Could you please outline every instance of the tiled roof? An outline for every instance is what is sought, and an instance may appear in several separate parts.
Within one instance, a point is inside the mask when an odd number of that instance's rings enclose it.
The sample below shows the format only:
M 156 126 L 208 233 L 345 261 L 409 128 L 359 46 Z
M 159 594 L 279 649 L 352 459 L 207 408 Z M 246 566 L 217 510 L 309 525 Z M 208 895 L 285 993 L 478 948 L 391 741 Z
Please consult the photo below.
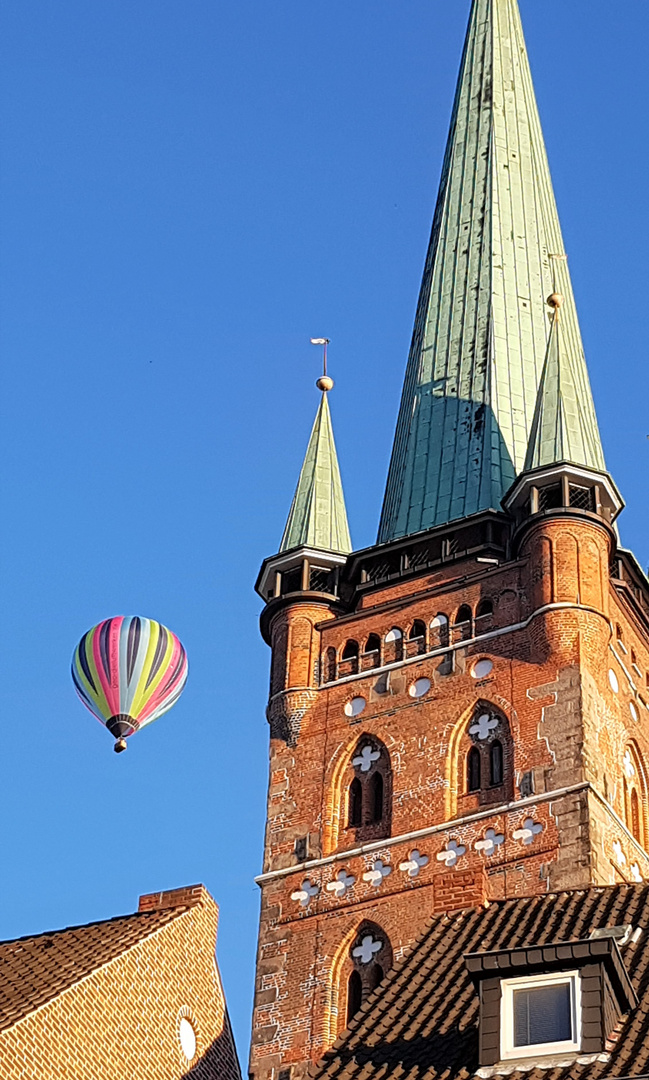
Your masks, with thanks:
M 621 1028 L 619 1040 L 611 1053 L 580 1063 L 578 1057 L 569 1064 L 551 1068 L 535 1068 L 524 1074 L 527 1080 L 592 1080 L 614 1077 L 638 1076 L 649 1073 L 649 886 L 625 885 L 574 891 L 538 897 L 492 902 L 489 907 L 433 917 L 418 943 L 369 1000 L 312 1073 L 321 1080 L 372 1080 L 402 1080 L 467 1080 L 478 1075 L 478 996 L 465 966 L 464 955 L 482 950 L 583 939 L 597 928 L 631 923 L 644 931 L 638 942 L 624 947 L 621 953 L 640 1003 Z
M 0 1030 L 4 1030 L 119 955 L 184 913 L 187 907 L 178 907 L 173 909 L 136 914 L 4 942 L 0 942 Z

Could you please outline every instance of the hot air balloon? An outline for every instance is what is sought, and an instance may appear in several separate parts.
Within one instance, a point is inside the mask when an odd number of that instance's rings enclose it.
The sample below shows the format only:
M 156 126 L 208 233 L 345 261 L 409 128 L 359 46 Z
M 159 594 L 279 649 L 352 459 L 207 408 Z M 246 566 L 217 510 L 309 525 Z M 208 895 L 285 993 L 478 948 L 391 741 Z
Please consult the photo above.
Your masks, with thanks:
M 126 739 L 141 728 L 155 720 L 174 705 L 182 692 L 187 678 L 188 664 L 185 650 L 178 638 L 168 629 L 154 620 L 135 616 L 112 618 L 105 620 L 84 634 L 74 653 L 72 664 L 72 677 L 78 694 L 84 704 L 108 729 L 116 739 L 114 750 L 119 753 L 127 748 Z

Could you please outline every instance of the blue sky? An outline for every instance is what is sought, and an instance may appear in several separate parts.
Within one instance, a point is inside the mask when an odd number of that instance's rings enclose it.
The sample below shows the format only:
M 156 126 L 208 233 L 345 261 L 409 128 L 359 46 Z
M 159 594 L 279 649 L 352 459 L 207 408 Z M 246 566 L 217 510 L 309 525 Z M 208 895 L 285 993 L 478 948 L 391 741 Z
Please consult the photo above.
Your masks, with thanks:
M 2 535 L 0 567 L 3 863 L 0 936 L 8 937 L 134 911 L 140 893 L 204 881 L 222 908 L 218 953 L 240 1049 L 245 1059 L 252 992 L 266 785 L 268 655 L 256 629 L 260 604 L 252 589 L 260 561 L 278 546 L 317 403 L 318 356 L 308 337 L 327 334 L 335 386 L 331 403 L 354 544 L 362 548 L 374 539 L 468 9 L 468 0 L 281 0 L 184 0 L 5 0 L 0 13 L 0 488 Z M 649 5 L 633 0 L 571 0 L 567 3 L 520 0 L 608 465 L 629 505 L 621 521 L 623 541 L 648 566 L 649 366 L 646 41 L 649 37 Z M 114 756 L 110 737 L 77 701 L 69 677 L 69 658 L 80 634 L 104 616 L 146 614 L 174 628 L 188 649 L 191 677 L 174 712 L 132 740 L 127 755 Z

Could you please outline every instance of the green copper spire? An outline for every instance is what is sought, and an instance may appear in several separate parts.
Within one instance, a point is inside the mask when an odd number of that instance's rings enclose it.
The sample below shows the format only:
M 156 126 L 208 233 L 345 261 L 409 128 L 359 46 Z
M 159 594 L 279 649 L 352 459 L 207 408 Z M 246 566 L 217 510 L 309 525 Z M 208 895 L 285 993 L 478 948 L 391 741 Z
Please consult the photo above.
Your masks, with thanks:
M 303 546 L 345 554 L 351 553 L 352 547 L 328 401 L 328 394 L 324 390 L 315 420 L 297 487 L 280 547 L 280 552 Z
M 406 375 L 379 531 L 379 542 L 389 541 L 490 508 L 498 509 L 504 494 L 524 465 L 550 328 L 545 299 L 552 293 L 556 259 L 564 250 L 518 8 L 517 0 L 473 0 Z M 561 288 L 566 300 L 562 315 L 562 346 L 578 386 L 588 393 L 582 420 L 591 427 L 590 444 L 598 443 L 577 317 L 567 267 L 563 270 Z
M 562 296 L 555 293 L 549 301 L 554 308 L 546 358 L 539 387 L 524 471 L 564 462 L 585 466 L 600 472 L 605 472 L 605 465 L 592 398 L 585 368 L 581 355 L 575 357 L 565 345 L 562 321 L 563 315 Z

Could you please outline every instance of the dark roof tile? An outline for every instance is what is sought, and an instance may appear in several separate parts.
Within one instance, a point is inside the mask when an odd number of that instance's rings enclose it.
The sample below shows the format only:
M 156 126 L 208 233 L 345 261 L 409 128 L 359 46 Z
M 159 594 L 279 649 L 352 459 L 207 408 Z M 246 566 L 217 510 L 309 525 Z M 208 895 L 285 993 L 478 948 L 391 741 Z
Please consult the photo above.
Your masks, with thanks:
M 464 962 L 464 953 L 523 947 L 533 947 L 586 939 L 594 929 L 630 922 L 645 931 L 637 944 L 624 947 L 623 957 L 640 1004 L 622 1026 L 615 1048 L 602 1060 L 547 1069 L 534 1069 L 526 1074 L 526 1080 L 596 1080 L 649 1073 L 649 887 L 645 885 L 621 885 L 494 902 L 487 907 L 431 918 L 416 944 L 352 1022 L 350 1028 L 311 1072 L 313 1078 L 371 1080 L 467 1080 L 476 1076 L 478 1065 L 477 1030 L 479 1001 Z
M 187 911 L 186 906 L 173 909 L 134 914 L 103 921 L 8 941 L 0 942 L 0 1031 L 5 1029 L 54 998 L 59 994 Z

